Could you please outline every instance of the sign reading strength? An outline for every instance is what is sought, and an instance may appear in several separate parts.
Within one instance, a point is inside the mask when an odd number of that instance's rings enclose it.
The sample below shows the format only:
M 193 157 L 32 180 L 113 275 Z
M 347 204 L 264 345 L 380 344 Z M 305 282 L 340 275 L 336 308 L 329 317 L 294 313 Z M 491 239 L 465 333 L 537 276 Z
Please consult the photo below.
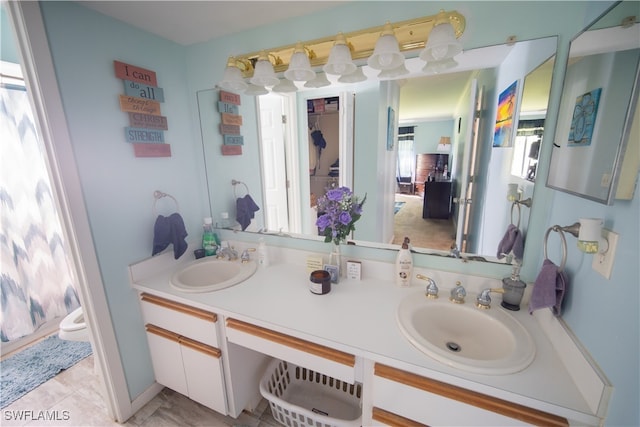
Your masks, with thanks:
M 164 135 L 163 131 L 157 130 L 129 127 L 125 127 L 125 135 L 127 142 L 154 143 L 164 143 Z

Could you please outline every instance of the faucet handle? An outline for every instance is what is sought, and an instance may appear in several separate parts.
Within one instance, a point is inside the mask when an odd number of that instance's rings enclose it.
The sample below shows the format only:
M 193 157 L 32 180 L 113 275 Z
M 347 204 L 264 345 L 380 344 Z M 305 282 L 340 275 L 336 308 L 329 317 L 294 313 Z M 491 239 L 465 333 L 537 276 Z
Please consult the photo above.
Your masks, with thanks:
M 438 292 L 439 290 L 435 282 L 432 278 L 425 276 L 421 274 L 417 274 L 417 278 L 422 280 L 426 280 L 428 283 L 425 292 L 425 296 L 430 299 L 434 299 L 438 298 Z
M 247 263 L 251 261 L 250 257 L 250 253 L 255 251 L 257 249 L 253 248 L 246 248 L 242 253 L 241 258 L 241 262 L 243 263 Z
M 505 293 L 504 289 L 500 288 L 487 288 L 482 291 L 480 295 L 476 299 L 476 306 L 481 309 L 489 309 L 491 304 L 491 299 L 490 294 L 491 292 L 498 293 Z
M 456 287 L 451 290 L 449 301 L 459 304 L 463 304 L 465 301 L 466 291 L 464 287 L 462 285 L 460 281 L 456 281 Z

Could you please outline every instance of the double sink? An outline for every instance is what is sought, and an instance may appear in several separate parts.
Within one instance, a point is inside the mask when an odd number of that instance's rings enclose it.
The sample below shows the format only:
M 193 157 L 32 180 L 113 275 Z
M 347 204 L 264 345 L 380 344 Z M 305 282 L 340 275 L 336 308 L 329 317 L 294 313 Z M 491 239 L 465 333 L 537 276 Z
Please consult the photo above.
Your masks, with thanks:
M 477 374 L 494 375 L 504 375 L 524 370 L 535 358 L 535 345 L 529 333 L 518 320 L 501 307 L 493 307 L 487 310 L 479 310 L 473 303 L 455 304 L 445 298 L 427 299 L 421 292 L 409 295 L 401 301 L 397 309 L 397 321 L 399 328 L 408 341 L 425 354 L 440 362 L 457 369 Z M 171 277 L 171 286 L 180 291 L 192 293 L 218 291 L 238 284 L 253 276 L 257 267 L 256 262 L 252 260 L 247 262 L 231 261 L 211 257 L 194 261 Z

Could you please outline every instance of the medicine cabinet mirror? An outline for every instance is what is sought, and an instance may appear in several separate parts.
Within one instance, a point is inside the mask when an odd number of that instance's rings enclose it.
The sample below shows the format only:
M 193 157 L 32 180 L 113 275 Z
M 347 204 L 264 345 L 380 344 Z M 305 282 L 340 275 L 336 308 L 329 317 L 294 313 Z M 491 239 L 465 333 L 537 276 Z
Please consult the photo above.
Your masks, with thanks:
M 547 183 L 548 187 L 608 205 L 613 204 L 622 169 L 622 163 L 628 143 L 639 144 L 637 138 L 630 140 L 629 135 L 638 98 L 640 47 L 640 26 L 636 22 L 638 9 L 637 2 L 627 1 L 618 4 L 606 13 L 587 30 L 571 42 Z M 628 178 L 636 180 L 637 170 Z
M 518 80 L 518 110 L 527 111 L 532 100 L 522 96 L 522 88 L 532 85 L 528 76 L 539 71 L 541 65 L 554 57 L 557 46 L 557 37 L 539 39 L 469 50 L 456 57 L 458 67 L 430 76 L 421 72 L 406 76 L 399 89 L 399 101 L 394 110 L 402 126 L 414 126 L 416 135 L 414 158 L 421 154 L 448 154 L 448 173 L 453 184 L 450 217 L 444 221 L 450 224 L 449 239 L 452 244 L 461 233 L 461 204 L 455 203 L 468 197 L 461 196 L 471 184 L 477 189 L 473 204 L 476 227 L 468 233 L 469 243 L 461 255 L 475 260 L 505 263 L 496 257 L 498 244 L 510 221 L 511 202 L 507 201 L 507 189 L 513 178 L 510 173 L 514 147 L 492 148 L 499 93 Z M 265 209 L 265 193 L 274 181 L 274 174 L 264 174 L 263 162 L 267 153 L 257 154 L 252 150 L 228 162 L 219 153 L 217 130 L 210 123 L 216 114 L 217 90 L 198 92 L 198 101 L 212 213 L 229 212 L 233 218 L 235 200 L 228 183 L 259 170 L 263 171 L 259 180 L 253 179 L 249 185 L 252 196 L 262 209 L 256 213 L 254 224 L 245 231 L 275 233 L 305 239 L 322 240 L 308 223 L 310 218 L 299 213 L 312 204 L 308 182 L 319 179 L 310 177 L 311 143 L 308 137 L 307 100 L 340 98 L 340 143 L 352 141 L 352 151 L 340 146 L 340 153 L 353 153 L 353 175 L 336 182 L 352 182 L 355 193 L 360 196 L 368 195 L 363 217 L 356 225 L 354 239 L 359 246 L 398 249 L 392 240 L 368 233 L 365 221 L 375 217 L 374 227 L 382 227 L 383 217 L 372 200 L 379 196 L 380 180 L 393 181 L 394 192 L 401 192 L 396 186 L 395 157 L 393 171 L 389 176 L 379 177 L 377 156 L 397 156 L 397 144 L 389 151 L 372 148 L 378 143 L 382 126 L 372 125 L 368 118 L 376 114 L 387 106 L 371 105 L 380 99 L 379 92 L 389 85 L 371 76 L 367 82 L 299 92 L 292 96 L 283 96 L 284 102 L 293 104 L 289 110 L 296 112 L 297 131 L 284 130 L 283 140 L 292 141 L 293 150 L 285 149 L 285 164 L 295 156 L 298 170 L 287 170 L 281 185 L 291 187 L 292 181 L 305 179 L 307 183 L 296 197 L 299 201 L 296 206 L 285 208 L 288 219 L 283 227 L 269 228 L 265 215 L 275 215 L 275 209 Z M 450 244 L 435 246 L 428 243 L 413 244 L 414 251 L 441 256 L 451 256 Z M 422 222 L 424 193 L 414 170 L 412 192 L 420 205 L 418 215 L 411 221 Z M 551 76 L 549 71 L 541 94 L 543 107 L 535 107 L 539 120 L 545 119 Z M 479 119 L 476 129 L 478 143 L 475 155 L 471 155 L 469 140 L 476 108 Z M 313 126 L 332 122 L 334 112 L 328 108 L 326 118 L 313 114 Z M 242 112 L 255 108 L 258 117 L 260 100 L 256 99 L 256 107 L 251 105 L 252 97 L 243 96 Z M 243 133 L 255 128 L 256 138 L 260 139 L 260 122 L 256 116 L 256 123 L 243 122 Z M 357 162 L 365 157 L 373 179 L 364 178 Z M 420 102 L 410 107 L 406 94 L 420 89 Z M 449 136 L 451 143 L 447 152 L 437 151 L 441 136 Z M 535 182 L 521 179 L 525 197 L 532 195 Z M 521 228 L 526 229 L 529 218 L 527 208 L 522 207 Z M 324 150 L 320 162 L 331 166 L 338 158 L 328 158 Z M 471 163 L 476 168 L 472 176 L 467 175 Z M 375 71 L 364 69 L 365 75 L 375 76 Z M 232 162 L 237 165 L 232 171 L 226 166 Z M 343 161 L 348 154 L 340 154 L 339 164 Z

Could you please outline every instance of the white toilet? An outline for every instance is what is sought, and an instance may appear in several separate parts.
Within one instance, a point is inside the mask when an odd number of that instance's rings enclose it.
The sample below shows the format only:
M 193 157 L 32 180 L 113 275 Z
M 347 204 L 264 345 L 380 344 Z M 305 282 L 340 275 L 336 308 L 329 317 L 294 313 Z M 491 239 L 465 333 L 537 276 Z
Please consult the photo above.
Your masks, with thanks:
M 67 315 L 61 322 L 59 326 L 59 338 L 61 339 L 73 341 L 84 341 L 89 342 L 90 340 L 88 328 L 84 319 L 83 308 L 81 306 Z

